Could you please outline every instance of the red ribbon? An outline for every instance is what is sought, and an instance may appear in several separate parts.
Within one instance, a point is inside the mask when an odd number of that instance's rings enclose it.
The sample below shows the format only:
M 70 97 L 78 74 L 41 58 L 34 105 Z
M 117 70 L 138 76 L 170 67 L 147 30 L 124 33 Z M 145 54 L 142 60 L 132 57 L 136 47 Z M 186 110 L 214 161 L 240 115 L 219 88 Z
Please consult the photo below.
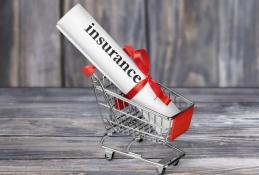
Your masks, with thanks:
M 150 86 L 155 94 L 164 104 L 168 105 L 171 101 L 171 100 L 161 89 L 158 83 L 154 80 L 152 78 L 150 74 L 150 64 L 148 55 L 146 51 L 147 50 L 142 49 L 138 50 L 135 51 L 132 45 L 125 45 L 123 49 L 128 55 L 135 63 L 137 66 L 146 77 L 146 78 L 141 81 L 137 84 L 125 95 L 128 99 L 132 99 L 148 82 Z

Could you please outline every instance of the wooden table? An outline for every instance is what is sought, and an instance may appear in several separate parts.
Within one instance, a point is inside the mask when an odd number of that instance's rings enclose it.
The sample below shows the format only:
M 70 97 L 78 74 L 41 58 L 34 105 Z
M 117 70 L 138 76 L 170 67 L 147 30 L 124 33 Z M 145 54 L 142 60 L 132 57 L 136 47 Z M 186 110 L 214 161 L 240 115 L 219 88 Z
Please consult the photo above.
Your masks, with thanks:
M 59 88 L 16 88 L 6 89 L 2 88 L 0 94 L 0 174 L 49 174 L 53 175 L 66 174 L 99 174 L 114 175 L 119 174 L 123 175 L 136 174 L 156 174 L 155 168 L 146 163 L 116 155 L 113 161 L 105 161 L 103 151 L 99 145 L 99 141 L 104 132 L 101 119 L 98 113 L 92 89 L 74 88 L 63 89 Z M 181 88 L 176 90 L 195 102 L 196 108 L 191 127 L 188 133 L 178 139 L 175 144 L 186 152 L 186 156 L 182 159 L 177 167 L 170 166 L 167 170 L 167 174 L 246 174 L 259 174 L 259 89 L 253 88 L 220 88 Z M 165 150 L 150 146 L 149 142 L 143 142 L 144 147 L 140 148 L 144 153 L 144 157 L 155 159 L 161 158 L 167 154 Z M 117 143 L 124 144 L 124 137 Z

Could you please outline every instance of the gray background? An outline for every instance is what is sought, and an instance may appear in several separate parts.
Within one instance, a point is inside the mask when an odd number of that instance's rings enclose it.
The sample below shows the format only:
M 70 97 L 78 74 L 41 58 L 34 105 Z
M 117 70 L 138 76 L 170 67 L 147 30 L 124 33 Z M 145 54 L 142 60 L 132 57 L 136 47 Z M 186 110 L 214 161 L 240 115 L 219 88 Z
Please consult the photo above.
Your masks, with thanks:
M 81 67 L 87 63 L 81 54 L 64 38 L 60 35 L 55 26 L 58 19 L 76 3 L 80 2 L 115 39 L 121 46 L 126 43 L 131 43 L 137 48 L 146 48 L 150 54 L 152 65 L 152 76 L 156 80 L 172 87 L 258 87 L 259 83 L 259 44 L 259 17 L 259 0 L 253 0 L 148 0 L 83 0 L 79 1 L 73 0 L 0 0 L 0 87 L 80 87 L 89 86 L 89 82 L 81 73 Z

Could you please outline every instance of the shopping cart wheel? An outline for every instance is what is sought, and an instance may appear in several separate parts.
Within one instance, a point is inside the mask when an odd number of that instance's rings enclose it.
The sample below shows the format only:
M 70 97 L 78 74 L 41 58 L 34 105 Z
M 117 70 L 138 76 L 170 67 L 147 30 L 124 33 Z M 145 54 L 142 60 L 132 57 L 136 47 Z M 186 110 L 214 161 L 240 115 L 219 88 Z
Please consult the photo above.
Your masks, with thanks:
M 105 151 L 105 159 L 111 161 L 114 157 L 114 152 L 112 151 Z
M 166 168 L 157 168 L 157 171 L 159 175 L 164 175 L 166 170 Z
M 172 163 L 173 166 L 177 166 L 179 164 L 179 160 L 176 161 Z
M 139 137 L 135 139 L 136 141 L 140 143 L 141 142 L 143 141 L 143 138 Z

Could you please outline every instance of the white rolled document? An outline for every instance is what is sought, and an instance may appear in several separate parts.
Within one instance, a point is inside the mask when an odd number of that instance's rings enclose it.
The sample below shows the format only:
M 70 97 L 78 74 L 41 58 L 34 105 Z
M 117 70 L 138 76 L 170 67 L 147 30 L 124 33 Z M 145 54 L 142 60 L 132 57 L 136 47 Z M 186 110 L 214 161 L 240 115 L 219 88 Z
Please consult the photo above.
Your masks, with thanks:
M 111 37 L 96 21 L 80 4 L 77 4 L 60 19 L 57 24 L 57 27 L 67 38 L 89 61 L 103 74 L 113 83 L 125 94 L 126 94 L 137 84 L 142 80 L 143 80 L 147 77 L 139 69 L 135 63 Z M 159 98 L 156 98 L 156 95 L 153 91 L 149 83 L 146 83 L 145 85 L 131 100 L 166 116 L 172 116 L 179 112 L 179 109 L 171 102 L 167 105 L 162 102 Z M 169 123 L 163 122 L 163 128 L 162 132 L 168 131 L 171 126 L 169 126 Z M 161 129 L 156 130 L 161 134 Z M 158 120 L 156 123 L 160 123 Z M 159 128 L 162 126 L 157 126 Z

